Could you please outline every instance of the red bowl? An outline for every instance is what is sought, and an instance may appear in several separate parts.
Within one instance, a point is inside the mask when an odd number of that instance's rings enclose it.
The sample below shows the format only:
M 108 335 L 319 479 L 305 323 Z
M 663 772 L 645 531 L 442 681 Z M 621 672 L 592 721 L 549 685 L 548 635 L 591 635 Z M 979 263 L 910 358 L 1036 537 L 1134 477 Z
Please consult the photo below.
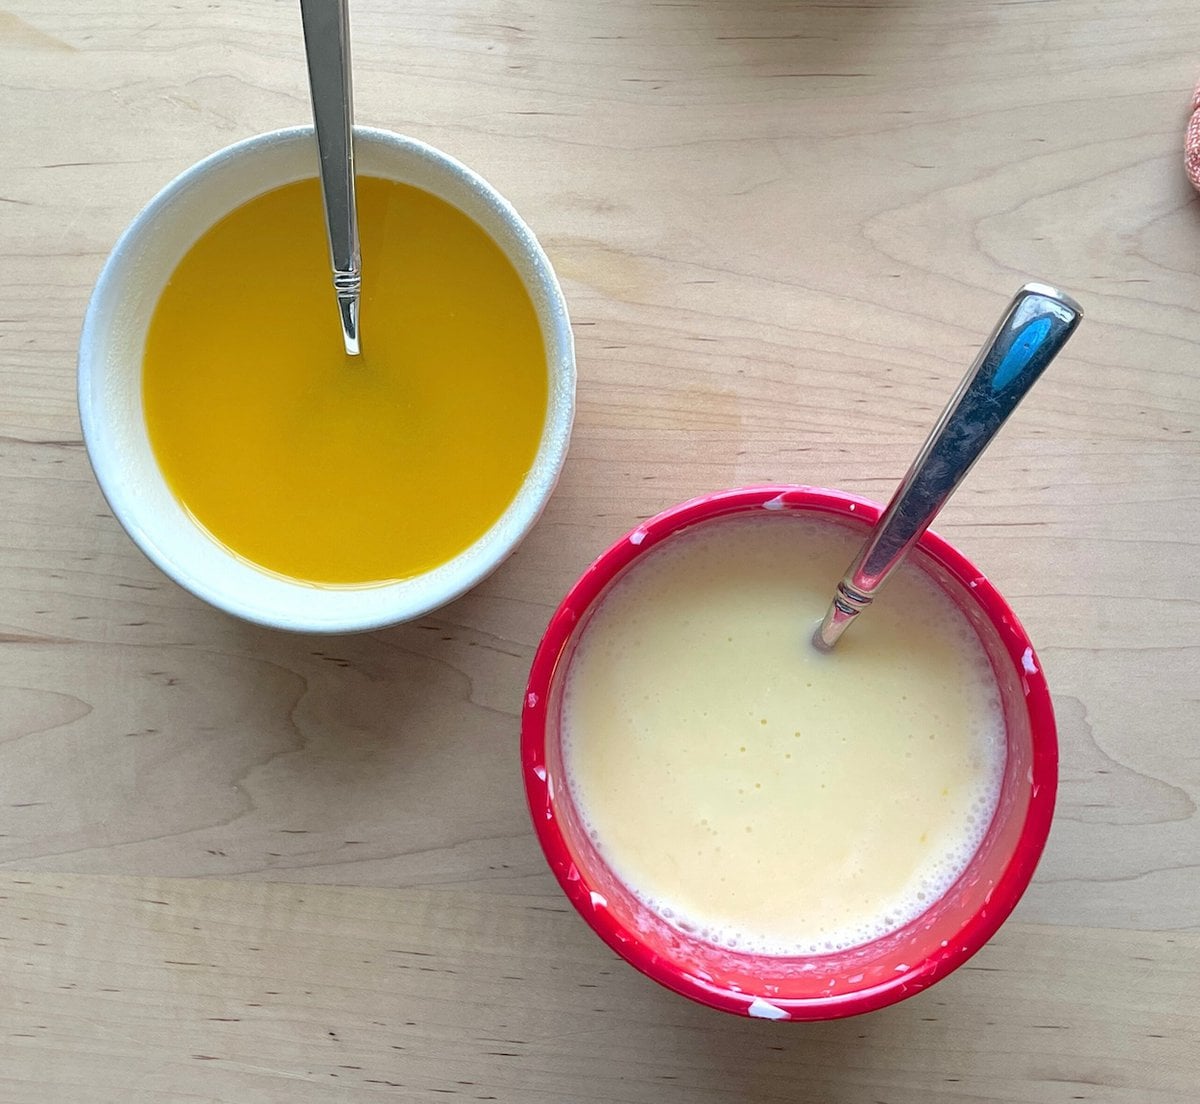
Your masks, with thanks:
M 731 951 L 680 931 L 645 907 L 613 873 L 583 829 L 563 772 L 559 724 L 566 671 L 587 618 L 617 577 L 642 554 L 683 529 L 720 517 L 759 510 L 798 512 L 865 530 L 877 521 L 881 507 L 865 499 L 828 489 L 771 485 L 719 492 L 675 506 L 643 523 L 607 550 L 587 569 L 556 610 L 534 658 L 522 716 L 521 759 L 527 798 L 539 842 L 564 892 L 594 931 L 631 964 L 668 988 L 716 1009 L 776 1020 L 824 1020 L 875 1010 L 917 993 L 949 974 L 983 946 L 1013 909 L 1031 879 L 1050 829 L 1057 782 L 1057 740 L 1049 691 L 1029 639 L 1004 599 L 970 562 L 940 537 L 927 531 L 909 557 L 963 609 L 987 652 L 1000 688 L 1007 729 L 1007 761 L 997 810 L 982 842 L 958 881 L 920 917 L 882 938 L 854 948 L 817 956 L 772 956 Z

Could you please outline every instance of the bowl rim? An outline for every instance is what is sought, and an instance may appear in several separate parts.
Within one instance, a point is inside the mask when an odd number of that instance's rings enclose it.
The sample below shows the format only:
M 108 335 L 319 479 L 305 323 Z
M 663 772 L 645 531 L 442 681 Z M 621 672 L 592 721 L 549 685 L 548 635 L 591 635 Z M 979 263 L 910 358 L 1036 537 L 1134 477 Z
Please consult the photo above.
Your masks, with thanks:
M 425 142 L 384 129 L 355 125 L 355 139 L 383 148 L 400 158 L 431 163 L 475 193 L 505 224 L 531 260 L 533 277 L 521 279 L 531 292 L 543 331 L 552 335 L 546 349 L 548 379 L 547 412 L 534 463 L 526 477 L 543 484 L 521 512 L 509 517 L 514 500 L 489 531 L 458 555 L 462 557 L 488 539 L 503 521 L 508 530 L 487 552 L 415 595 L 400 589 L 409 580 L 358 587 L 315 587 L 325 592 L 370 590 L 381 599 L 372 613 L 314 615 L 299 608 L 275 615 L 245 606 L 202 573 L 186 569 L 141 528 L 137 490 L 124 485 L 114 447 L 93 402 L 93 384 L 109 373 L 97 342 L 110 285 L 120 288 L 124 268 L 165 209 L 215 168 L 280 145 L 313 140 L 312 124 L 283 128 L 250 136 L 213 152 L 181 171 L 152 197 L 123 230 L 105 260 L 91 292 L 81 328 L 76 367 L 76 398 L 86 453 L 102 494 L 112 513 L 138 549 L 168 577 L 207 604 L 250 623 L 298 633 L 333 634 L 371 631 L 419 618 L 459 598 L 486 578 L 521 544 L 542 515 L 565 465 L 574 420 L 577 378 L 573 333 L 567 303 L 556 273 L 540 242 L 510 202 L 479 174 L 449 154 Z M 251 563 L 253 568 L 295 587 L 297 596 L 316 585 L 285 578 Z M 250 563 L 221 546 L 228 559 Z M 537 303 L 539 295 L 545 304 L 545 315 Z M 277 186 L 268 179 L 263 190 Z
M 783 998 L 728 989 L 698 978 L 659 956 L 606 909 L 593 907 L 591 886 L 576 868 L 554 812 L 545 756 L 546 722 L 554 676 L 576 625 L 618 572 L 648 549 L 690 525 L 758 508 L 820 514 L 876 522 L 883 509 L 877 502 L 849 493 L 804 485 L 768 484 L 719 491 L 679 503 L 646 520 L 611 545 L 582 574 L 558 606 L 535 653 L 523 705 L 521 729 L 521 770 L 528 807 L 541 848 L 562 890 L 585 921 L 607 945 L 648 977 L 692 1000 L 720 1010 L 760 1018 L 801 1021 L 833 1019 L 883 1008 L 930 986 L 958 968 L 987 943 L 1015 907 L 1032 878 L 1050 831 L 1057 786 L 1058 749 L 1055 721 L 1047 682 L 1028 636 L 999 590 L 961 553 L 937 534 L 926 530 L 917 545 L 958 581 L 997 629 L 1009 655 L 1022 672 L 1031 734 L 1031 796 L 1016 846 L 988 898 L 987 907 L 974 914 L 949 944 L 880 984 L 854 992 L 811 998 Z

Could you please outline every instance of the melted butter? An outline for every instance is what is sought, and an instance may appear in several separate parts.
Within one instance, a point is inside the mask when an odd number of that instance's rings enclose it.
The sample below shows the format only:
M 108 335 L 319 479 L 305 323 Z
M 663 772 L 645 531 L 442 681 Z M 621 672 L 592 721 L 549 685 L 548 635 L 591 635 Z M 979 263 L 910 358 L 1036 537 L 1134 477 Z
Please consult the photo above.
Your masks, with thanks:
M 345 356 L 332 288 L 319 188 L 312 178 L 258 196 L 207 231 L 182 259 L 158 303 L 148 332 L 143 369 L 143 403 L 149 437 L 158 463 L 177 498 L 203 528 L 239 556 L 277 574 L 320 584 L 367 584 L 411 577 L 452 559 L 488 531 L 512 501 L 535 457 L 547 408 L 547 372 L 539 325 L 532 303 L 513 266 L 485 232 L 457 209 L 422 190 L 377 178 L 360 177 L 358 199 L 363 264 L 362 357 Z

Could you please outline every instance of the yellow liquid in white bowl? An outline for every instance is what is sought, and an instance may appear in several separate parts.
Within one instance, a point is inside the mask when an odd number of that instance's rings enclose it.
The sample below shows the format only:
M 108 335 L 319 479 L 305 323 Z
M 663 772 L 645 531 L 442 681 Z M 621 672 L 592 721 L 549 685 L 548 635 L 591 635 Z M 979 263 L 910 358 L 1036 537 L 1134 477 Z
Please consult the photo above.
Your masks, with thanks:
M 765 954 L 815 954 L 865 943 L 915 919 L 959 877 L 982 839 L 997 804 L 1005 760 L 1005 730 L 999 691 L 981 643 L 959 608 L 918 568 L 903 568 L 830 656 L 817 653 L 808 640 L 862 536 L 835 524 L 780 515 L 723 519 L 680 534 L 644 555 L 610 590 L 585 627 L 570 666 L 563 701 L 563 764 L 576 806 L 602 857 L 638 897 L 670 922 L 715 943 Z
M 509 507 L 534 463 L 547 411 L 548 383 L 545 351 L 534 306 L 514 266 L 488 234 L 461 210 L 424 190 L 382 178 L 359 176 L 357 190 L 363 261 L 363 355 L 347 358 L 336 319 L 318 181 L 303 179 L 258 195 L 207 230 L 179 262 L 159 299 L 147 334 L 142 383 L 147 432 L 163 475 L 183 507 L 211 536 L 240 556 L 282 577 L 325 585 L 383 584 L 420 575 L 447 563 L 485 535 Z M 252 293 L 233 273 L 256 275 Z

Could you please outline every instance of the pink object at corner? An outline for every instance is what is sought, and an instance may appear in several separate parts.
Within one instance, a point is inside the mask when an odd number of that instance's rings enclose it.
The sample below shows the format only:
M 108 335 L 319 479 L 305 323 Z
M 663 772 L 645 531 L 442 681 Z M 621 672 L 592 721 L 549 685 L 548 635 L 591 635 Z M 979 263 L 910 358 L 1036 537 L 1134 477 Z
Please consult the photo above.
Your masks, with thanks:
M 1200 192 L 1200 85 L 1197 85 L 1192 101 L 1192 114 L 1188 125 L 1185 142 L 1185 166 L 1188 177 L 1194 187 Z

